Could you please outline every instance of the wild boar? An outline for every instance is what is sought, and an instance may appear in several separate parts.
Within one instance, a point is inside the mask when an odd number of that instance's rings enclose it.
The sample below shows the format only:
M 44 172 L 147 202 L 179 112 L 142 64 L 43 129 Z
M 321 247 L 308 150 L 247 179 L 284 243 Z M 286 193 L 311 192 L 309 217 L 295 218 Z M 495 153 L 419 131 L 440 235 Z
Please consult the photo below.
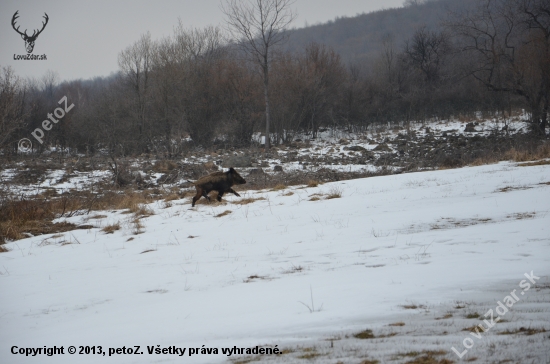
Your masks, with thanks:
M 193 198 L 192 203 L 193 208 L 196 202 L 203 196 L 210 202 L 210 198 L 207 194 L 214 190 L 218 192 L 217 200 L 220 201 L 224 193 L 229 192 L 234 194 L 239 197 L 241 196 L 235 191 L 231 187 L 238 184 L 244 184 L 247 182 L 239 175 L 240 174 L 231 167 L 228 172 L 215 172 L 201 178 L 194 182 L 196 190 L 196 194 Z

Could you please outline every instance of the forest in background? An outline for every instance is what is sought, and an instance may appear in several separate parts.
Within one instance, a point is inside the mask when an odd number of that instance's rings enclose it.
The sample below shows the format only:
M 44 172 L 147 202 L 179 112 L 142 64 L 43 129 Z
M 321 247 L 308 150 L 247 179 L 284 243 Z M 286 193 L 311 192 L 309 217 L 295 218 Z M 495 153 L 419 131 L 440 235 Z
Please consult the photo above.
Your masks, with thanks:
M 415 1 L 408 0 L 403 8 L 385 10 L 300 29 L 288 29 L 289 40 L 270 60 L 271 140 L 273 145 L 291 142 L 299 132 L 315 137 L 320 128 L 335 127 L 362 130 L 376 123 L 398 123 L 474 116 L 478 111 L 488 115 L 510 115 L 513 110 L 524 109 L 531 114 L 533 136 L 546 136 L 550 83 L 550 4 L 543 0 L 449 0 Z M 227 37 L 221 27 L 190 29 L 179 23 L 171 37 L 154 41 L 148 32 L 118 55 L 119 71 L 113 76 L 60 82 L 52 71 L 39 80 L 24 79 L 8 67 L 0 67 L 0 149 L 4 157 L 18 154 L 18 141 L 42 126 L 43 120 L 59 106 L 58 101 L 65 96 L 75 107 L 44 135 L 43 144 L 33 143 L 34 152 L 42 152 L 52 147 L 62 151 L 92 154 L 102 151 L 114 156 L 128 156 L 146 153 L 174 157 L 198 148 L 251 146 L 254 133 L 263 131 L 265 116 L 261 71 Z

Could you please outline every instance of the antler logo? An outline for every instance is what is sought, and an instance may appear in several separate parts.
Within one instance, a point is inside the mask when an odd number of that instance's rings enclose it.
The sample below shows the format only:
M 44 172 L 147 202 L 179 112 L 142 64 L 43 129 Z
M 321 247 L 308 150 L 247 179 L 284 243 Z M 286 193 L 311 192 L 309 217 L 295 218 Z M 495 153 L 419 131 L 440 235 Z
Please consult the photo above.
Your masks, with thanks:
M 19 29 L 18 25 L 16 29 L 16 20 L 19 16 L 17 10 L 12 19 L 12 26 L 16 32 L 20 34 L 22 38 L 25 42 L 26 49 L 29 54 L 33 52 L 35 42 L 39 34 L 43 31 L 47 24 L 49 19 L 48 15 L 45 12 L 45 22 L 42 23 L 43 25 L 41 30 L 34 30 L 32 36 L 27 35 L 27 29 L 23 34 Z

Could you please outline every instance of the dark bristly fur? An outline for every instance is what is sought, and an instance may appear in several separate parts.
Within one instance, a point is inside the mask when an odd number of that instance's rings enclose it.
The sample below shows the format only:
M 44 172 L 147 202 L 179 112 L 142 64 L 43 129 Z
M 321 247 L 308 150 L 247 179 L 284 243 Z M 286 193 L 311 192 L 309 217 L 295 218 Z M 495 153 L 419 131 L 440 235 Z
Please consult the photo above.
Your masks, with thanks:
M 203 196 L 210 201 L 208 193 L 214 190 L 218 192 L 217 200 L 220 201 L 224 193 L 229 192 L 234 194 L 239 197 L 241 196 L 231 188 L 233 185 L 240 184 L 244 184 L 247 182 L 239 175 L 240 174 L 231 167 L 228 172 L 214 172 L 197 180 L 194 184 L 197 192 L 192 201 L 192 206 L 194 207 L 196 202 Z

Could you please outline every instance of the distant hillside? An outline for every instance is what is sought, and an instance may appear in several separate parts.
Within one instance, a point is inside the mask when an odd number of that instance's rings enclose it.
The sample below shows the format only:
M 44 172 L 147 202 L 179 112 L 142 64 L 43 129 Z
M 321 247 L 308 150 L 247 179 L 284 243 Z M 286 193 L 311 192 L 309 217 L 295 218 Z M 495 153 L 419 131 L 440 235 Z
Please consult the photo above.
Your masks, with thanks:
M 308 44 L 312 42 L 322 43 L 332 48 L 341 55 L 344 61 L 371 59 L 382 50 L 382 39 L 392 37 L 395 49 L 400 50 L 406 41 L 414 32 L 418 28 L 425 25 L 432 29 L 437 29 L 450 11 L 463 9 L 476 3 L 476 0 L 433 0 L 417 5 L 410 5 L 405 7 L 383 10 L 348 18 L 340 18 L 323 24 L 290 30 L 290 37 L 285 49 L 292 51 L 300 51 Z

